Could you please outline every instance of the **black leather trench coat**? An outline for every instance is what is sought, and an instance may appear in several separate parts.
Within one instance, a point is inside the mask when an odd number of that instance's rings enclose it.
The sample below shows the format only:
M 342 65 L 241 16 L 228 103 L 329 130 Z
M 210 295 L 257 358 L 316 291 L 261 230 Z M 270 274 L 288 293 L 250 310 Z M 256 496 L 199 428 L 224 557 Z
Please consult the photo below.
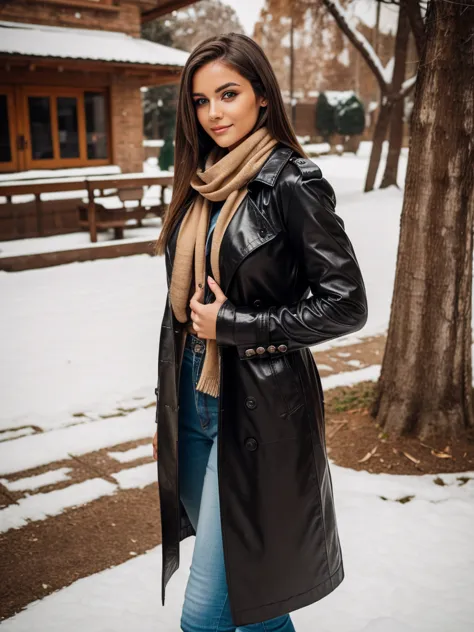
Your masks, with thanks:
M 236 626 L 264 621 L 312 604 L 332 592 L 345 578 L 325 442 L 324 397 L 319 374 L 309 346 L 362 329 L 367 319 L 366 291 L 357 259 L 341 218 L 335 212 L 335 193 L 316 164 L 279 143 L 248 187 L 249 192 L 229 224 L 222 240 L 219 260 L 222 290 L 229 299 L 219 309 L 216 326 L 221 365 L 220 400 L 218 430 L 218 475 L 224 554 L 231 612 Z M 166 585 L 179 565 L 179 545 L 182 540 L 195 533 L 179 497 L 178 430 L 178 389 L 184 339 L 183 328 L 171 311 L 168 292 L 160 333 L 156 421 L 158 425 L 158 473 L 162 534 L 162 602 L 164 606 Z M 166 267 L 169 285 L 178 232 L 177 226 L 169 238 L 166 253 Z

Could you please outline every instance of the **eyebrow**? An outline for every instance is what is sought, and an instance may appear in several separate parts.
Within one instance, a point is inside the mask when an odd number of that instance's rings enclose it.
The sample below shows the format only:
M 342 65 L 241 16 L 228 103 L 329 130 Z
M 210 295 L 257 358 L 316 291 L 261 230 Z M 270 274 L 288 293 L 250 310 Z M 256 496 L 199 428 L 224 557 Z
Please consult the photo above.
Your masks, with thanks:
M 228 82 L 217 88 L 214 91 L 216 94 L 227 88 L 231 86 L 240 86 L 240 84 L 233 82 Z M 202 93 L 192 93 L 191 97 L 200 96 L 206 96 Z

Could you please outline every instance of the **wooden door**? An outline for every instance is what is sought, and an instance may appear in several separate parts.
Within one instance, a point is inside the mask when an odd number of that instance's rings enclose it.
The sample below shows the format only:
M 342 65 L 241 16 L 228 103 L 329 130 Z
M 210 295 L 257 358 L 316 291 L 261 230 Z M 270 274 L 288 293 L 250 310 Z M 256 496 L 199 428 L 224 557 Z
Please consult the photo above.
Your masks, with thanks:
M 15 96 L 13 87 L 9 86 L 0 86 L 0 173 L 19 170 L 17 144 L 17 126 L 15 110 Z

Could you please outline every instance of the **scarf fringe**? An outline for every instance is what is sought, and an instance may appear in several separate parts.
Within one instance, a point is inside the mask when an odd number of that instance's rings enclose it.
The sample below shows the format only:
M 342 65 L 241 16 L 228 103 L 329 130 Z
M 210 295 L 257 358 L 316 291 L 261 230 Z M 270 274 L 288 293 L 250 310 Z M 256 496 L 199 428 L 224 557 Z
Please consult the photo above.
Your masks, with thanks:
M 201 374 L 200 378 L 196 386 L 196 390 L 210 395 L 217 398 L 219 395 L 219 378 L 212 376 L 206 376 Z

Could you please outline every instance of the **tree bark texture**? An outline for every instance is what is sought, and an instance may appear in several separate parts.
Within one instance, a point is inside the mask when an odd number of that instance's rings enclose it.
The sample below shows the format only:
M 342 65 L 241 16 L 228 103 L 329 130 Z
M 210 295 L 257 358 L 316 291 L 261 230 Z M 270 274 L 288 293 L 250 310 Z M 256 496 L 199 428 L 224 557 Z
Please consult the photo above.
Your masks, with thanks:
M 386 347 L 376 400 L 372 411 L 381 427 L 390 435 L 413 434 L 424 440 L 435 437 L 458 438 L 474 427 L 471 350 L 472 284 L 474 193 L 474 9 L 472 2 L 431 0 L 426 17 L 426 44 L 420 64 L 415 96 L 411 142 L 403 207 L 393 300 Z

